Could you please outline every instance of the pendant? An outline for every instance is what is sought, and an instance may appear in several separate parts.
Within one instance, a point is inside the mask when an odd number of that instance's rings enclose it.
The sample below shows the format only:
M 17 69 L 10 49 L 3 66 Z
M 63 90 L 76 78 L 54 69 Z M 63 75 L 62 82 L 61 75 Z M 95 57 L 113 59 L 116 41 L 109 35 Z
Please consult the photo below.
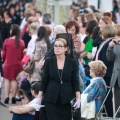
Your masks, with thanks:
M 63 81 L 61 79 L 61 84 L 63 84 Z

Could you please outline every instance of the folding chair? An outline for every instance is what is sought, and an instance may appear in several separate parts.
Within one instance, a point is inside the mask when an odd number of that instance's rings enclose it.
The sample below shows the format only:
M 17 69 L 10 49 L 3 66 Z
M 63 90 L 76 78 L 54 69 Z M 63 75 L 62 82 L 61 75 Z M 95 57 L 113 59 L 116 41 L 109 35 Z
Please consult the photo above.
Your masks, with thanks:
M 107 115 L 105 116 L 108 117 L 107 111 L 106 111 L 105 102 L 112 88 L 108 86 L 106 87 L 109 89 L 105 98 L 104 99 L 104 100 L 99 110 L 99 111 L 96 116 L 96 120 L 103 120 L 102 117 L 103 119 L 103 115 Z M 103 112 L 103 108 L 104 110 L 105 112 Z
M 114 118 L 115 118 L 117 114 L 120 110 L 120 105 L 115 113 Z

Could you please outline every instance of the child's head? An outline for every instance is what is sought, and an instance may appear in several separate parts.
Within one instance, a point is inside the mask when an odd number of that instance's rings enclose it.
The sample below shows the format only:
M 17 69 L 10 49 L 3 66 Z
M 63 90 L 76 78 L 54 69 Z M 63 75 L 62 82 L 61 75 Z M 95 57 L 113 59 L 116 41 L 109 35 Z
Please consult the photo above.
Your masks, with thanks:
M 42 84 L 38 81 L 39 82 L 35 81 L 37 82 L 32 83 L 31 87 L 31 91 L 34 91 L 35 94 L 38 95 L 40 88 L 40 84 Z M 33 92 L 32 93 L 33 95 Z

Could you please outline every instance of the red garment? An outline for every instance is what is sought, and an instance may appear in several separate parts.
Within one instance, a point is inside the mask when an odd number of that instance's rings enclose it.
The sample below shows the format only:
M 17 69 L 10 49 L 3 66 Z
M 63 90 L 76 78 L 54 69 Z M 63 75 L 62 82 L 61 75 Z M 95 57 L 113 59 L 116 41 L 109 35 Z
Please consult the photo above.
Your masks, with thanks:
M 22 39 L 28 27 L 28 23 L 27 22 L 23 29 L 21 33 L 21 37 Z
M 24 53 L 23 55 L 23 51 L 25 47 L 24 41 L 22 40 L 20 40 L 20 46 L 18 47 L 16 47 L 15 42 L 15 40 L 11 38 L 9 38 L 5 40 L 3 45 L 2 56 L 4 63 L 3 69 L 4 75 L 5 78 L 11 80 L 16 80 L 16 76 L 19 75 L 17 74 L 23 70 L 23 65 L 21 61 L 23 57 Z

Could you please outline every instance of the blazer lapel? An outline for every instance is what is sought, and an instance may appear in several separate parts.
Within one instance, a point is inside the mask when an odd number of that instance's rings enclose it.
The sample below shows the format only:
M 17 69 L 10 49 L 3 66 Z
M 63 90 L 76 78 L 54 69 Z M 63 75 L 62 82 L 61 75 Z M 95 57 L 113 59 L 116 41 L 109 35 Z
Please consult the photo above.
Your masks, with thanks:
M 52 63 L 53 62 L 52 66 L 53 65 L 52 67 L 55 69 L 54 73 L 57 77 L 58 76 L 59 79 L 58 69 L 57 64 L 57 60 L 55 56 L 54 55 L 53 59 Z
M 65 57 L 65 61 L 63 69 L 62 78 L 62 80 L 65 76 L 65 72 L 67 72 L 69 64 L 69 58 L 67 57 Z

